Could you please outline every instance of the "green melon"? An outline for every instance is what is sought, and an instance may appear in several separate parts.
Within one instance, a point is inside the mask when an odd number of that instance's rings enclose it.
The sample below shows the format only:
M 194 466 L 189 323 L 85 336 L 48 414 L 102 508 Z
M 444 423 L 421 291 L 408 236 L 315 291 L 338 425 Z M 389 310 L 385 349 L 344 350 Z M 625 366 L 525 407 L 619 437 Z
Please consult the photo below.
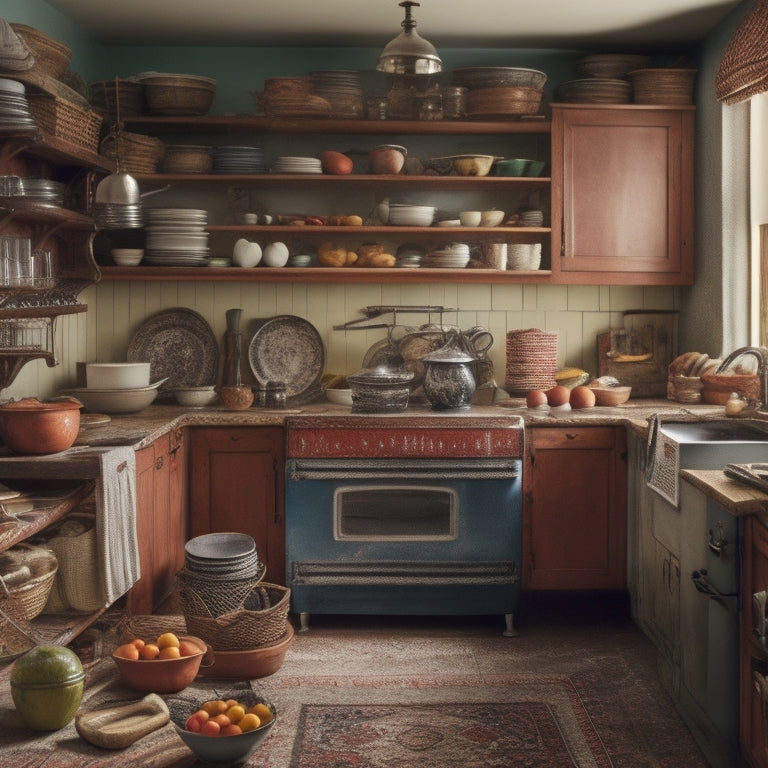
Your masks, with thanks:
M 16 709 L 27 727 L 36 730 L 49 731 L 61 729 L 72 721 L 81 703 L 84 685 L 84 672 L 80 660 L 74 652 L 64 646 L 37 645 L 16 660 L 11 676 L 11 692 Z

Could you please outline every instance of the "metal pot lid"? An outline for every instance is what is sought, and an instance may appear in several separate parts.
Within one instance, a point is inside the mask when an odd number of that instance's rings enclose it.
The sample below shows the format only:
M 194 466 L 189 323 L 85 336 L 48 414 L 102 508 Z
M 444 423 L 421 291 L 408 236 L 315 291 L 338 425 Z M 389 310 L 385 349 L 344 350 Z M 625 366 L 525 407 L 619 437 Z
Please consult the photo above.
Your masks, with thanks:
M 476 358 L 452 344 L 449 344 L 435 351 L 425 355 L 421 358 L 422 362 L 430 363 L 463 364 L 473 362 Z
M 414 375 L 413 371 L 398 371 L 388 370 L 384 368 L 370 368 L 363 369 L 352 375 L 347 377 L 348 382 L 352 384 L 406 384 L 411 381 Z

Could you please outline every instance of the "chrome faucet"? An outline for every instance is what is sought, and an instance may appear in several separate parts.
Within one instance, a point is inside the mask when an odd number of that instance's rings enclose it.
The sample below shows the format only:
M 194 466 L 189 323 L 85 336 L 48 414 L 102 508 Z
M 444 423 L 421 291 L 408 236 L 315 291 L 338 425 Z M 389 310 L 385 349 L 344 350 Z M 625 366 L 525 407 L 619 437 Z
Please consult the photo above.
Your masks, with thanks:
M 760 378 L 760 399 L 754 406 L 758 413 L 768 415 L 768 348 L 748 346 L 739 348 L 730 353 L 723 361 L 717 369 L 715 373 L 720 374 L 727 370 L 731 364 L 743 355 L 752 355 L 758 360 L 758 374 Z

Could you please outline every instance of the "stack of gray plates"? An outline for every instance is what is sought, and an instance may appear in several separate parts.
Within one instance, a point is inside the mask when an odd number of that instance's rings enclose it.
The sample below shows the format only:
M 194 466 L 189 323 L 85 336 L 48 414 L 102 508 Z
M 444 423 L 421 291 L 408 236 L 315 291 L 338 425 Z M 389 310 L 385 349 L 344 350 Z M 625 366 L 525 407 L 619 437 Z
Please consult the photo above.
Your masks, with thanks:
M 223 146 L 213 149 L 213 172 L 218 173 L 231 174 L 246 173 L 265 173 L 264 155 L 262 147 L 253 146 Z
M 275 173 L 284 173 L 288 174 L 292 173 L 301 174 L 322 174 L 322 168 L 321 161 L 317 158 L 311 157 L 280 156 L 276 158 L 271 169 Z
M 141 228 L 144 222 L 143 217 L 143 209 L 141 204 L 98 202 L 94 202 L 94 220 L 97 227 L 101 229 L 122 229 Z
M 14 80 L 0 78 L 0 134 L 34 133 L 37 129 L 37 125 L 30 112 L 24 84 Z

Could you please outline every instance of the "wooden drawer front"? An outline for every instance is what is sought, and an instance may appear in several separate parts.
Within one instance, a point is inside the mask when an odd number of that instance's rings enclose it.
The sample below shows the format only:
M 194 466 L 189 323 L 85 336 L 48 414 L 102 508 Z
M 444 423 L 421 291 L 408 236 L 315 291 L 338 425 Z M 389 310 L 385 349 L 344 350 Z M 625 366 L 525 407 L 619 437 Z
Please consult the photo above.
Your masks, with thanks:
M 588 449 L 611 449 L 616 443 L 616 427 L 569 427 L 547 428 L 534 427 L 530 429 L 532 448 L 539 449 L 577 447 Z

